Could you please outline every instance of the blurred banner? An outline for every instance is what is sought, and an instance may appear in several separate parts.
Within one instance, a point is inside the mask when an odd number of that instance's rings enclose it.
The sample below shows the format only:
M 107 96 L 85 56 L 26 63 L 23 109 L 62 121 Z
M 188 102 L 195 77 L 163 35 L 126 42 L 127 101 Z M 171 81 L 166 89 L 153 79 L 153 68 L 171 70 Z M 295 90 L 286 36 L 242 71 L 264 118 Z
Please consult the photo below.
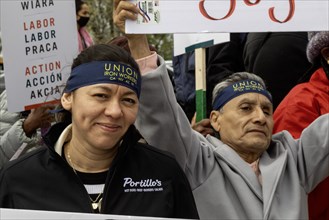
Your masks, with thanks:
M 87 219 L 92 220 L 90 219 L 117 220 L 169 220 L 169 218 L 142 217 L 138 216 L 113 215 L 97 214 L 82 213 L 66 212 L 43 211 L 31 210 L 9 209 L 1 209 L 0 207 L 0 219 L 4 219 L 8 220 L 9 219 L 15 220 L 19 219 L 23 220 L 27 219 L 36 220 L 41 219 L 45 220 L 64 219 L 68 220 L 69 219 Z M 176 219 L 170 218 L 170 220 L 174 220 Z
M 140 8 L 141 12 L 137 21 L 127 21 L 126 30 L 127 33 L 192 33 L 215 32 L 256 32 L 279 31 L 316 31 L 329 30 L 329 0 L 130 0 Z

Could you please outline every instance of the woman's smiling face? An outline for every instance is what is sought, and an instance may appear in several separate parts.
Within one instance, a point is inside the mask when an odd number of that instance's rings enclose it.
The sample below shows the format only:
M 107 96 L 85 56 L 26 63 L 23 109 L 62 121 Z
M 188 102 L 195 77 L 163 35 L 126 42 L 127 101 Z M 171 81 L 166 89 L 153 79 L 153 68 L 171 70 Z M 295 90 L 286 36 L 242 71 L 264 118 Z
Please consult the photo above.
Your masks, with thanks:
M 116 146 L 128 129 L 135 121 L 137 116 L 139 103 L 138 97 L 134 91 L 126 87 L 115 84 L 105 84 L 98 84 L 82 87 L 71 93 L 65 93 L 62 97 L 62 104 L 65 109 L 71 111 L 72 115 L 72 140 L 78 141 L 81 144 L 102 150 L 111 149 Z

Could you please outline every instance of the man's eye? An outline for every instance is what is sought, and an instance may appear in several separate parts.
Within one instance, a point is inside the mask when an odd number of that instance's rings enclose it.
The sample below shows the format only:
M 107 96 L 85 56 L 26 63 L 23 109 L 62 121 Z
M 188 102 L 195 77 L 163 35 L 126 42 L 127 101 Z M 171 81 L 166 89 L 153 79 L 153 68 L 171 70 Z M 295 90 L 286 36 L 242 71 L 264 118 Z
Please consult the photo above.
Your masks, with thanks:
M 268 116 L 272 115 L 272 112 L 271 111 L 267 109 L 263 109 L 264 114 L 268 115 Z
M 242 110 L 247 111 L 251 110 L 251 107 L 249 106 L 241 106 L 241 108 Z

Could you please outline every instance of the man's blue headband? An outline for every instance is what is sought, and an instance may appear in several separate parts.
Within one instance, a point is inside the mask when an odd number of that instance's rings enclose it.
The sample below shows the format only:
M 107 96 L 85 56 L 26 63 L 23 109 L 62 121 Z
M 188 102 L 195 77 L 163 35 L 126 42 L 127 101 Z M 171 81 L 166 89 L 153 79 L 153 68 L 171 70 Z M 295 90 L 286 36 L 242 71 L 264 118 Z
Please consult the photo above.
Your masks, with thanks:
M 87 86 L 95 84 L 105 83 L 109 83 L 121 85 L 129 88 L 135 92 L 139 99 L 141 88 L 141 75 L 139 71 L 134 69 L 130 66 L 126 65 L 122 63 L 107 61 L 93 61 L 91 62 L 82 64 L 74 68 L 71 73 L 66 86 L 64 92 L 67 93 L 71 92 L 81 87 Z
M 216 97 L 213 104 L 213 110 L 217 110 L 224 106 L 225 104 L 234 98 L 240 95 L 247 93 L 257 93 L 261 94 L 265 96 L 272 102 L 272 97 L 270 93 L 266 90 L 260 82 L 253 80 L 243 80 L 235 83 L 227 87 L 220 92 Z

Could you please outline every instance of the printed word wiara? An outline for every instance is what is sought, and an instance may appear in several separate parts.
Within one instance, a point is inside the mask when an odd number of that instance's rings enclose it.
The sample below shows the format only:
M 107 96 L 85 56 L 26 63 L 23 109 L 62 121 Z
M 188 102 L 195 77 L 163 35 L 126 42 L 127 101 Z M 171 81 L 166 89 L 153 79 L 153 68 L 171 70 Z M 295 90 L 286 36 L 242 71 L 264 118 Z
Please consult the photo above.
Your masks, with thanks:
M 32 0 L 28 1 L 22 1 L 21 4 L 22 9 L 24 10 L 37 9 L 45 7 L 54 6 L 54 4 L 53 0 Z
M 236 6 L 236 0 L 231 0 L 227 2 L 230 2 L 230 6 L 228 11 L 227 14 L 222 17 L 214 17 L 210 15 L 209 14 L 205 6 L 205 4 L 206 0 L 200 0 L 199 5 L 199 10 L 204 17 L 211 20 L 223 20 L 229 18 L 234 13 Z M 274 22 L 281 23 L 285 23 L 289 21 L 293 18 L 295 11 L 295 0 L 288 0 L 289 2 L 289 10 L 288 14 L 286 18 L 282 20 L 277 19 L 274 13 L 275 7 L 271 7 L 268 11 L 270 19 Z M 244 3 L 248 6 L 254 6 L 260 3 L 262 1 L 260 0 L 254 0 L 254 2 L 253 2 L 250 0 L 244 0 Z

